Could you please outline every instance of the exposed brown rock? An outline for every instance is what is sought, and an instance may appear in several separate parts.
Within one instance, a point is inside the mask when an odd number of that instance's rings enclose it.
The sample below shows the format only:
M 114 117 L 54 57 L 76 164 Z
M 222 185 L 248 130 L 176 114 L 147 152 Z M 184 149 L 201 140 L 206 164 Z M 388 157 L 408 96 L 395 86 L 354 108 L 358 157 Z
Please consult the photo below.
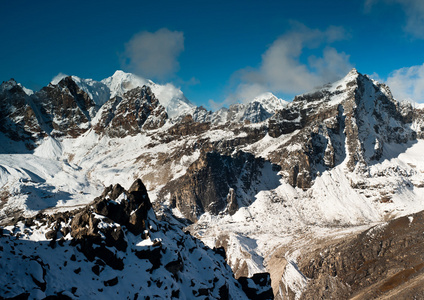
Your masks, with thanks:
M 162 191 L 163 195 L 170 193 L 172 205 L 177 208 L 183 213 L 185 217 L 192 221 L 196 221 L 199 216 L 206 211 L 213 214 L 217 214 L 227 208 L 233 213 L 239 205 L 248 205 L 254 200 L 254 196 L 258 191 L 255 183 L 260 181 L 262 169 L 267 162 L 261 158 L 256 158 L 251 154 L 240 151 L 231 156 L 221 155 L 216 152 L 205 153 L 189 167 L 186 174 L 177 180 L 169 182 Z M 233 196 L 226 199 L 233 189 Z M 275 174 L 279 168 L 275 165 Z M 264 184 L 273 184 L 267 182 Z
M 91 98 L 82 90 L 78 86 L 71 77 L 65 77 L 56 85 L 50 85 L 45 87 L 35 94 L 35 96 L 38 107 L 46 122 L 46 130 L 53 130 L 49 133 L 53 136 L 64 136 L 68 135 L 72 137 L 76 137 L 88 130 L 91 119 L 94 115 L 95 111 L 95 104 Z
M 34 144 L 36 140 L 44 136 L 40 123 L 33 108 L 33 101 L 16 82 L 12 79 L 7 82 L 3 82 L 0 86 L 0 131 L 6 134 L 11 139 L 17 141 L 26 141 L 27 146 L 29 149 L 33 149 L 35 145 Z
M 169 129 L 167 133 L 171 135 L 181 136 L 192 135 L 196 135 L 200 134 L 209 130 L 211 126 L 210 123 L 202 123 L 194 122 L 192 116 L 190 115 L 186 115 L 181 121 Z
M 419 298 L 424 292 L 424 243 L 424 211 L 410 216 L 405 216 L 372 228 L 350 239 L 302 256 L 298 266 L 303 274 L 311 279 L 302 295 L 301 299 L 326 299 L 330 298 L 345 299 L 351 298 L 364 299 L 374 299 L 394 295 L 406 295 Z
M 160 105 L 158 100 L 148 86 L 138 87 L 125 93 L 122 97 L 117 96 L 111 99 L 103 105 L 99 113 L 101 113 L 100 121 L 94 126 L 94 130 L 98 133 L 104 133 L 112 137 L 123 137 L 129 135 L 134 135 L 138 133 L 143 129 L 156 129 L 163 126 L 168 117 L 164 107 Z

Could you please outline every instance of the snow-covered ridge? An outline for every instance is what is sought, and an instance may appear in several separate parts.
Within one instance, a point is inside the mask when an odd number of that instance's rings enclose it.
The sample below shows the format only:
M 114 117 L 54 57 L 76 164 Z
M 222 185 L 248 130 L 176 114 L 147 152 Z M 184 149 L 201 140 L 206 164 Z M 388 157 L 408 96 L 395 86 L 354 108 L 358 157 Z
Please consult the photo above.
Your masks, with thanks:
M 159 101 L 165 108 L 170 118 L 183 114 L 194 106 L 184 95 L 182 91 L 170 83 L 165 84 L 163 85 L 154 83 L 153 81 L 145 79 L 136 75 L 118 70 L 113 75 L 98 82 L 90 79 L 86 80 L 79 79 L 75 81 L 79 86 L 91 96 L 99 95 L 102 97 L 98 97 L 99 101 L 97 101 L 93 98 L 97 105 L 101 105 L 111 98 L 117 96 L 121 96 L 125 93 L 137 87 L 141 87 L 145 85 L 151 88 L 151 89 Z
M 253 123 L 257 123 L 265 121 L 278 111 L 284 108 L 288 105 L 287 101 L 278 98 L 270 92 L 266 92 L 256 97 L 247 103 L 239 103 L 233 104 L 228 108 L 224 107 L 214 112 L 208 111 L 202 107 L 198 107 L 192 110 L 190 113 L 195 121 L 200 122 L 210 122 L 214 125 L 220 125 L 228 123 L 240 123 L 246 121 Z
M 91 99 L 100 107 L 110 99 L 116 96 L 121 96 L 127 92 L 135 88 L 145 86 L 149 86 L 162 105 L 164 106 L 170 118 L 187 113 L 187 112 L 195 107 L 184 95 L 182 91 L 171 83 L 167 83 L 163 85 L 155 83 L 153 81 L 145 79 L 136 75 L 119 70 L 117 70 L 113 75 L 100 81 L 96 81 L 92 79 L 84 79 L 77 76 L 71 76 L 72 78 L 79 87 L 88 94 Z M 60 74 L 52 80 L 51 84 L 55 85 L 68 75 Z
M 100 81 L 96 81 L 91 79 L 85 79 L 75 76 L 71 76 L 77 85 L 88 94 L 91 99 L 100 107 L 110 99 L 116 96 L 122 97 L 125 93 L 137 87 L 148 86 L 165 109 L 170 119 L 188 114 L 193 115 L 193 120 L 201 122 L 211 122 L 214 124 L 223 124 L 227 122 L 241 122 L 246 120 L 255 123 L 266 120 L 278 110 L 284 108 L 289 102 L 278 98 L 270 92 L 264 93 L 256 97 L 248 103 L 240 103 L 231 105 L 229 108 L 222 108 L 215 112 L 204 112 L 199 115 L 199 109 L 189 101 L 181 90 L 171 83 L 161 85 L 133 74 L 118 70 L 111 76 Z M 67 75 L 59 75 L 50 84 L 59 84 L 57 83 Z

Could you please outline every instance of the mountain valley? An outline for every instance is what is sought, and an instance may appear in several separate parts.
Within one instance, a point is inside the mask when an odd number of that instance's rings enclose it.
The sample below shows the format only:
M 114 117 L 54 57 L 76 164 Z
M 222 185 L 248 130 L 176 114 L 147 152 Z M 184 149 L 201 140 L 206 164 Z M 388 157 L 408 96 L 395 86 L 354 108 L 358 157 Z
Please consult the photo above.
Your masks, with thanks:
M 267 92 L 248 103 L 238 104 L 212 112 L 192 104 L 179 89 L 170 84 L 163 85 L 120 71 L 101 81 L 69 76 L 58 79 L 36 92 L 30 92 L 12 79 L 0 85 L 0 182 L 1 268 L 7 275 L 1 281 L 0 297 L 9 298 L 17 296 L 39 298 L 50 296 L 74 298 L 85 297 L 123 298 L 244 299 L 359 299 L 423 297 L 424 263 L 422 240 L 424 200 L 424 110 L 419 105 L 394 99 L 388 87 L 353 69 L 343 79 L 294 98 L 290 103 Z M 57 282 L 61 276 L 70 280 L 70 284 Z

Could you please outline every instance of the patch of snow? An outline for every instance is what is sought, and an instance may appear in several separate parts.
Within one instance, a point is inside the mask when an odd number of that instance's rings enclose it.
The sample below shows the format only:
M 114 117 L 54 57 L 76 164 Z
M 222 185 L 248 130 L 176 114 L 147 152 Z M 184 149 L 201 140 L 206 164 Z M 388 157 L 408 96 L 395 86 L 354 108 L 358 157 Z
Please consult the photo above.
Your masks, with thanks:
M 286 294 L 288 294 L 289 289 L 293 292 L 295 293 L 295 300 L 299 299 L 304 289 L 306 288 L 308 280 L 301 272 L 298 268 L 296 262 L 292 260 L 289 260 L 285 268 L 285 269 L 284 273 L 282 277 L 282 281 L 285 286 L 286 290 Z
M 42 140 L 40 144 L 34 151 L 34 155 L 37 156 L 49 159 L 58 160 L 62 155 L 62 147 L 61 143 L 54 138 L 50 136 L 49 136 Z

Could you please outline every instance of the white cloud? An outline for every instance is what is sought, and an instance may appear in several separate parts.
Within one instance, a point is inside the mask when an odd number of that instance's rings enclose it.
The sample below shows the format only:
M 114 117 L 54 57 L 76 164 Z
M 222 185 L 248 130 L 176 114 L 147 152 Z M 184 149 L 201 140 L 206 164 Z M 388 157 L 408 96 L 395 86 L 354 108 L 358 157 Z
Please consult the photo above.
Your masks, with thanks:
M 180 54 L 184 49 L 184 36 L 182 32 L 172 31 L 164 28 L 154 32 L 150 32 L 144 31 L 135 35 L 125 46 L 125 49 L 123 67 L 137 74 L 150 79 L 166 79 L 176 73 L 179 69 L 179 63 L 177 59 Z
M 55 76 L 51 81 L 51 85 L 52 84 L 56 85 L 64 78 L 69 76 L 65 74 L 61 72 Z
M 407 19 L 404 28 L 404 30 L 412 35 L 417 38 L 424 39 L 424 1 L 420 0 L 365 0 L 365 7 L 366 11 L 370 11 L 375 5 L 381 2 L 388 4 L 397 4 L 401 5 L 405 13 Z
M 386 81 L 392 92 L 394 96 L 397 100 L 410 100 L 416 102 L 424 102 L 424 64 L 410 67 L 401 68 L 390 73 Z
M 274 93 L 295 94 L 305 92 L 325 83 L 336 80 L 345 75 L 352 67 L 348 55 L 328 46 L 330 43 L 347 38 L 346 32 L 341 27 L 331 27 L 324 31 L 309 28 L 300 24 L 296 24 L 296 28 L 276 39 L 262 56 L 262 61 L 260 67 L 256 69 L 248 69 L 240 70 L 234 75 L 239 81 L 234 93 L 226 99 L 225 104 L 229 104 L 239 101 L 243 102 L 251 100 L 256 96 L 265 91 L 270 91 Z M 301 54 L 306 49 L 319 49 L 323 46 L 327 46 L 322 51 L 322 57 L 309 56 L 306 63 L 301 63 Z

